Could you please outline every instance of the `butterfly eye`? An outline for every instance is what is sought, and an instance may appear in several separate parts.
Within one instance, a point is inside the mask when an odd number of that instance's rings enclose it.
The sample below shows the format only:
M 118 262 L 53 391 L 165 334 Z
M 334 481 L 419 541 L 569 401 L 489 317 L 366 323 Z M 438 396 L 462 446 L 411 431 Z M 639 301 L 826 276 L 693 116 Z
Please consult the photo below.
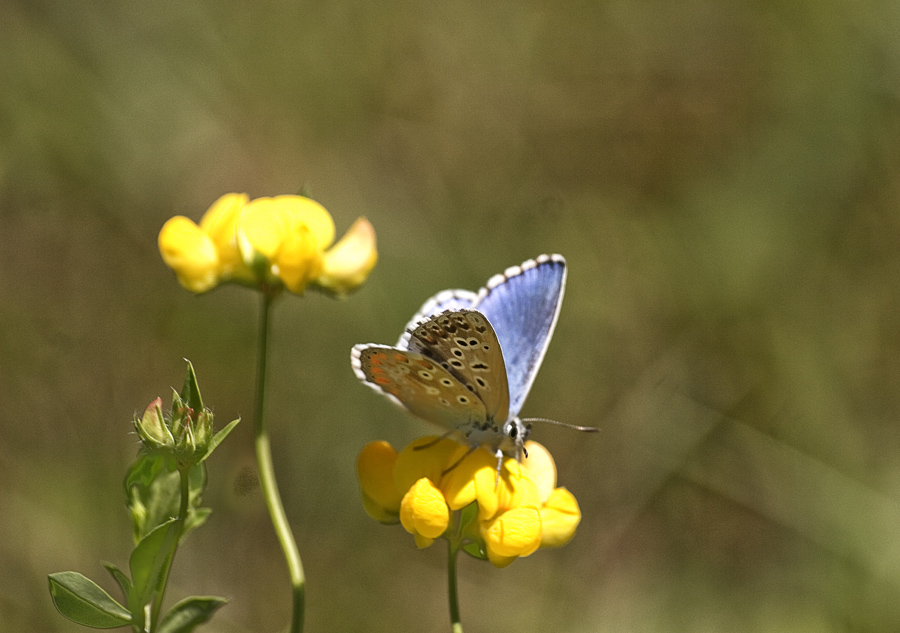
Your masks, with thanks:
M 512 425 L 508 433 L 510 438 L 515 440 L 518 434 L 518 430 L 516 426 Z

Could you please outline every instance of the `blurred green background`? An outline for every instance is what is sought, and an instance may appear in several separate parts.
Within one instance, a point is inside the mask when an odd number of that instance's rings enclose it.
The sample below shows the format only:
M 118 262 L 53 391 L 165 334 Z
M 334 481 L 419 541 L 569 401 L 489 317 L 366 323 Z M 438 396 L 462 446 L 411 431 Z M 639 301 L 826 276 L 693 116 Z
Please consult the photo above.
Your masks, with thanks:
M 573 542 L 500 569 L 461 558 L 461 609 L 467 633 L 533 631 L 900 631 L 900 31 L 900 9 L 895 2 L 822 0 L 477 2 L 160 2 L 84 3 L 33 0 L 0 3 L 0 568 L 0 631 L 78 631 L 53 610 L 45 575 L 73 568 L 114 589 L 99 561 L 125 564 L 131 544 L 120 481 L 137 448 L 131 415 L 182 382 L 187 356 L 220 423 L 251 412 L 257 297 L 234 286 L 197 298 L 182 290 L 157 255 L 156 236 L 164 221 L 177 213 L 197 219 L 218 196 L 231 190 L 257 196 L 297 192 L 305 182 L 333 215 L 340 235 L 359 214 L 368 216 L 378 231 L 381 260 L 367 284 L 346 303 L 315 295 L 282 301 L 274 315 L 269 400 L 276 468 L 307 570 L 309 631 L 448 631 L 443 546 L 418 551 L 401 527 L 385 528 L 366 517 L 359 502 L 353 460 L 365 442 L 385 438 L 398 447 L 432 430 L 357 383 L 349 367 L 349 347 L 358 342 L 392 343 L 423 299 L 446 287 L 477 289 L 491 274 L 543 252 L 562 252 L 569 261 L 569 286 L 555 337 L 523 413 L 603 428 L 591 437 L 547 426 L 534 434 L 555 454 L 561 482 L 578 497 L 585 517 Z M 211 520 L 178 552 L 168 599 L 207 592 L 232 598 L 206 631 L 277 631 L 289 621 L 288 577 L 253 475 L 250 422 L 235 432 L 209 462 Z

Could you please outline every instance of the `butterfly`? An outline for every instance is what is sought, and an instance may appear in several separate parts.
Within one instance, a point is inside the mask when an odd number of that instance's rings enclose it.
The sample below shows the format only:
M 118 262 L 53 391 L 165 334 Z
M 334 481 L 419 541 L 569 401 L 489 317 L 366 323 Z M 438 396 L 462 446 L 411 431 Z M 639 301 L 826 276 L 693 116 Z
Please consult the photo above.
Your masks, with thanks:
M 494 276 L 477 292 L 462 290 L 446 290 L 430 298 L 412 318 L 394 347 L 374 344 L 358 344 L 351 351 L 351 365 L 360 381 L 383 394 L 418 417 L 444 426 L 465 435 L 472 451 L 480 445 L 488 445 L 498 458 L 498 474 L 504 455 L 521 461 L 531 426 L 519 414 L 545 354 L 559 315 L 566 279 L 566 263 L 562 255 L 540 255 Z

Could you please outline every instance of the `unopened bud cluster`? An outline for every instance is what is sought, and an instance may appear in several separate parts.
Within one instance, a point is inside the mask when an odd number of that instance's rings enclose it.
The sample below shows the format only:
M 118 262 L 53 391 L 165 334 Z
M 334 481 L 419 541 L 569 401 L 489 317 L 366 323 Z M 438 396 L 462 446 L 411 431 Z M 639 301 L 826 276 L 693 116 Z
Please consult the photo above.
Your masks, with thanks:
M 201 462 L 207 457 L 213 446 L 213 414 L 209 409 L 203 408 L 198 412 L 188 406 L 176 392 L 171 410 L 167 415 L 162 412 L 162 401 L 159 397 L 150 403 L 140 418 L 135 415 L 134 426 L 147 450 L 169 454 L 180 464 L 187 466 Z

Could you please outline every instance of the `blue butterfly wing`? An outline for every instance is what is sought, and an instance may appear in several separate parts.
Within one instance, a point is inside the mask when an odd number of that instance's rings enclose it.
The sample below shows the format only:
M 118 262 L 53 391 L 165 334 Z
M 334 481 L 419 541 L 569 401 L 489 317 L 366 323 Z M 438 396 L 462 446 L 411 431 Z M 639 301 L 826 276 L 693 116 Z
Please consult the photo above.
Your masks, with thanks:
M 505 361 L 510 395 L 509 417 L 517 416 L 528 394 L 544 356 L 557 321 L 563 296 L 566 276 L 566 261 L 561 255 L 541 255 L 490 279 L 478 294 L 473 306 L 487 317 L 497 334 Z

